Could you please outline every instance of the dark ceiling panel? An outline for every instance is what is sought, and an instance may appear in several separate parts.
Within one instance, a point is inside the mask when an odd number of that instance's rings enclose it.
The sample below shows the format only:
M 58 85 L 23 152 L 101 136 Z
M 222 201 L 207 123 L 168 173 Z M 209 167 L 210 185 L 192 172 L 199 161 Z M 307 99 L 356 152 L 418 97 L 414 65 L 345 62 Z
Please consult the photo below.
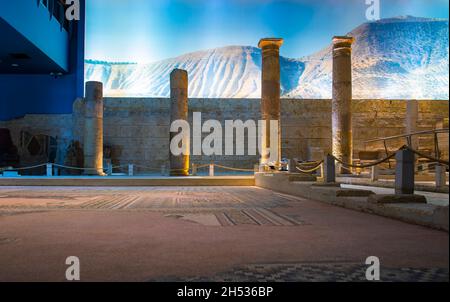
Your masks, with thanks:
M 58 65 L 28 40 L 1 18 L 0 19 L 0 74 L 40 74 L 61 73 L 65 72 Z

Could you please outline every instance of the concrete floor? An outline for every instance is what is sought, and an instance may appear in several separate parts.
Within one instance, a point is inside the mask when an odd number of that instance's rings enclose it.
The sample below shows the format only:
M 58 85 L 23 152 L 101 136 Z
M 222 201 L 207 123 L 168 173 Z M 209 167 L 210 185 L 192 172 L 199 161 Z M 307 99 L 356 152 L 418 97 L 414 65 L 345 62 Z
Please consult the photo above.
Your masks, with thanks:
M 348 264 L 363 266 L 367 256 L 378 256 L 383 270 L 388 271 L 404 269 L 439 271 L 448 281 L 449 240 L 448 233 L 282 194 L 255 187 L 154 187 L 150 188 L 2 187 L 0 191 L 0 281 L 65 281 L 66 257 L 77 256 L 81 262 L 81 281 L 191 280 L 199 277 L 214 280 L 228 272 L 244 267 L 262 267 L 269 271 L 275 266 L 292 271 L 299 267 L 314 266 L 311 279 L 333 270 L 328 280 L 340 280 Z

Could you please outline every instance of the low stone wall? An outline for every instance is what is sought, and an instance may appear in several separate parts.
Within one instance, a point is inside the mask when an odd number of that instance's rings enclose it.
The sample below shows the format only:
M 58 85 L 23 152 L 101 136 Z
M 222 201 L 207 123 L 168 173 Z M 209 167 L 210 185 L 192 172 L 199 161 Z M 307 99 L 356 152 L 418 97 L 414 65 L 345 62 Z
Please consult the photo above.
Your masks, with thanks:
M 285 173 L 255 173 L 255 185 L 267 189 L 282 193 L 322 202 L 350 209 L 395 219 L 410 223 L 429 227 L 442 230 L 449 231 L 449 207 L 435 205 L 430 203 L 426 204 L 415 203 L 413 200 L 409 203 L 398 203 L 380 204 L 369 202 L 369 196 L 375 193 L 366 190 L 348 189 L 334 186 L 320 185 L 311 181 L 297 181 Z
M 169 144 L 170 100 L 163 98 L 106 98 L 104 114 L 104 143 L 111 148 L 111 156 L 115 165 L 132 163 L 160 169 L 161 165 L 167 165 L 169 157 Z M 282 99 L 282 156 L 288 158 L 298 158 L 304 160 L 313 160 L 321 158 L 323 154 L 331 151 L 331 100 L 312 100 Z M 373 150 L 385 148 L 381 143 L 366 145 L 364 141 L 375 138 L 402 134 L 406 132 L 406 101 L 398 100 L 353 100 L 353 111 L 354 157 L 358 157 L 359 151 L 367 149 Z M 60 142 L 58 159 L 62 162 L 64 157 L 64 150 L 71 140 L 83 141 L 83 106 L 80 99 L 74 102 L 73 115 L 28 115 L 21 119 L 0 123 L 0 127 L 10 128 L 15 143 L 19 142 L 20 133 L 24 128 L 35 133 L 44 133 L 58 138 Z M 256 121 L 260 119 L 260 99 L 189 99 L 189 118 L 192 119 L 192 112 L 201 112 L 203 122 L 209 119 L 221 120 L 223 127 L 225 120 L 247 120 L 252 119 Z M 418 130 L 432 130 L 449 115 L 449 101 L 419 101 Z M 191 162 L 200 164 L 213 162 L 232 167 L 251 168 L 258 160 L 258 156 L 223 156 L 192 156 Z M 388 149 L 395 150 L 405 144 L 404 140 L 389 141 Z M 431 138 L 424 137 L 419 140 L 422 147 L 433 149 Z M 441 149 L 448 149 L 448 140 L 446 146 L 440 145 Z

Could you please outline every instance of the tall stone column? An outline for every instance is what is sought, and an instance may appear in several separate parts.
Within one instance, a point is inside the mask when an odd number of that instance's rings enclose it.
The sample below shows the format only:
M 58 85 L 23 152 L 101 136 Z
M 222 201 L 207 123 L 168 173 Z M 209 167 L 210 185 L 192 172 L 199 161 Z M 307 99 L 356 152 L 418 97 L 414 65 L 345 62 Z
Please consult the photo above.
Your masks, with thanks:
M 332 96 L 332 151 L 334 156 L 347 163 L 352 163 L 353 154 L 352 127 L 352 114 L 351 110 L 352 102 L 352 77 L 351 46 L 354 40 L 351 36 L 333 37 L 333 73 Z M 342 167 L 338 173 L 344 174 L 348 174 L 352 172 Z
M 262 49 L 262 83 L 261 110 L 262 120 L 266 122 L 266 131 L 262 135 L 261 139 L 267 147 L 278 150 L 278 154 L 276 158 L 276 165 L 279 166 L 281 161 L 281 134 L 280 111 L 281 107 L 280 100 L 280 65 L 279 50 L 285 40 L 278 38 L 266 38 L 259 41 L 258 47 Z M 270 145 L 270 120 L 274 120 L 278 121 L 278 145 L 275 147 Z M 262 154 L 261 159 L 261 164 L 267 164 L 269 161 L 269 156 Z
M 405 120 L 406 128 L 406 133 L 410 134 L 411 133 L 417 132 L 418 127 L 419 105 L 418 101 L 416 100 L 408 100 L 407 102 L 406 117 L 406 122 Z M 410 143 L 412 148 L 417 150 L 418 144 L 418 137 L 414 135 L 411 139 Z
M 85 171 L 85 174 L 90 175 L 99 175 L 104 176 L 103 165 L 103 83 L 91 81 L 86 83 L 86 89 L 84 121 L 84 167 L 90 169 Z
M 176 69 L 172 71 L 170 77 L 171 99 L 171 122 L 178 120 L 188 120 L 188 74 L 186 70 Z M 170 176 L 189 176 L 189 165 L 190 159 L 189 155 L 174 155 L 170 151 Z M 170 140 L 172 140 L 176 133 L 170 132 Z

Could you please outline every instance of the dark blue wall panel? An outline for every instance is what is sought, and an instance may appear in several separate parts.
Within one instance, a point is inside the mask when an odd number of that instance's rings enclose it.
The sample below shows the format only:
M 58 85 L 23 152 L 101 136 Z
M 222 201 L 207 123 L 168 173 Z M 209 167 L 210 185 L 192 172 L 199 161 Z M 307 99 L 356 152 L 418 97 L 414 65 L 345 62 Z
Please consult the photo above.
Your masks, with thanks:
M 74 31 L 74 35 L 70 43 L 70 68 L 68 73 L 56 79 L 49 75 L 45 74 L 41 75 L 27 74 L 22 75 L 0 74 L 0 120 L 3 121 L 9 120 L 23 116 L 27 114 L 63 114 L 72 112 L 72 105 L 76 98 L 84 96 L 84 37 L 85 33 L 84 10 L 84 1 L 82 1 L 82 20 L 75 23 L 76 27 Z
M 26 114 L 44 114 L 71 113 L 72 102 L 77 98 L 76 88 L 76 77 L 73 73 L 57 79 L 52 78 L 50 75 L 0 75 L 0 120 L 8 120 L 14 118 L 20 117 Z

